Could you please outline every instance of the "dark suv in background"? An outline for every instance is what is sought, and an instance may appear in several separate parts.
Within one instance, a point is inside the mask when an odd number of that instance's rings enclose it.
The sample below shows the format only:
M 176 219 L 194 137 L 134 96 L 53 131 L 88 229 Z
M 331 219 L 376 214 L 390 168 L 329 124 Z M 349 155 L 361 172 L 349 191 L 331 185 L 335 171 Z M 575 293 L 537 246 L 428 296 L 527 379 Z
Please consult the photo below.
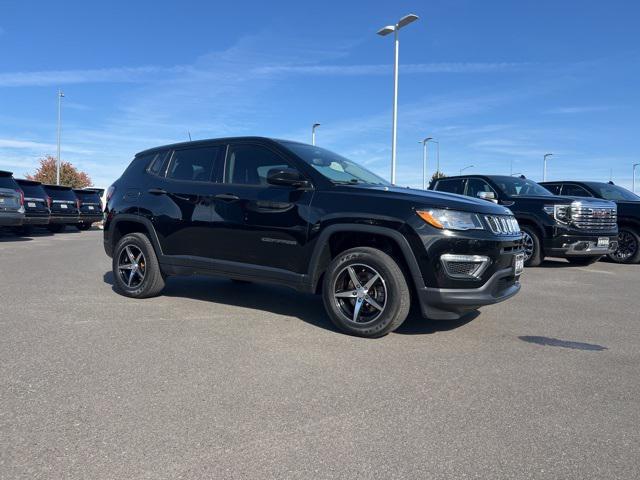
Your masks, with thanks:
M 618 248 L 613 253 L 609 254 L 609 258 L 618 263 L 640 263 L 640 196 L 622 187 L 609 182 L 554 181 L 540 183 L 556 195 L 567 195 L 578 197 L 596 198 L 615 202 L 617 206 L 619 235 L 618 236 Z
M 563 257 L 573 264 L 587 265 L 616 250 L 617 246 L 617 220 L 616 205 L 610 201 L 563 196 L 557 196 L 538 184 L 523 177 L 491 175 L 470 175 L 466 176 L 447 177 L 432 182 L 431 189 L 479 198 L 505 206 L 511 209 L 518 220 L 524 235 L 526 266 L 539 266 L 546 256 Z
M 16 179 L 16 182 L 23 193 L 24 201 L 25 215 L 24 222 L 19 231 L 23 234 L 29 234 L 34 226 L 46 226 L 49 222 L 50 213 L 49 204 L 50 198 L 40 182 L 23 179 Z
M 522 236 L 517 222 L 509 209 L 485 201 L 446 194 L 395 187 L 355 163 L 327 150 L 302 143 L 254 137 L 245 137 L 193 142 L 159 147 L 139 153 L 118 180 L 108 189 L 105 213 L 104 248 L 111 258 L 116 291 L 138 299 L 161 293 L 167 275 L 212 274 L 237 280 L 275 283 L 306 292 L 321 292 L 327 313 L 338 327 L 357 336 L 378 337 L 396 329 L 406 319 L 412 298 L 419 302 L 423 316 L 435 319 L 457 319 L 481 306 L 503 301 L 520 291 L 519 278 L 523 267 Z
M 22 192 L 13 178 L 12 172 L 4 171 L 0 171 L 0 227 L 9 226 L 13 227 L 22 225 L 24 220 L 24 200 Z
M 88 189 L 75 189 L 74 191 L 79 201 L 79 223 L 76 225 L 79 230 L 88 230 L 94 222 L 98 222 L 102 220 L 102 204 L 100 196 L 102 191 L 103 190 L 86 188 Z
M 67 225 L 78 225 L 80 218 L 79 205 L 79 201 L 74 192 L 70 187 L 55 185 L 43 185 L 46 193 L 51 197 L 50 206 L 51 211 L 49 224 L 47 227 L 51 232 L 56 233 L 62 232 Z

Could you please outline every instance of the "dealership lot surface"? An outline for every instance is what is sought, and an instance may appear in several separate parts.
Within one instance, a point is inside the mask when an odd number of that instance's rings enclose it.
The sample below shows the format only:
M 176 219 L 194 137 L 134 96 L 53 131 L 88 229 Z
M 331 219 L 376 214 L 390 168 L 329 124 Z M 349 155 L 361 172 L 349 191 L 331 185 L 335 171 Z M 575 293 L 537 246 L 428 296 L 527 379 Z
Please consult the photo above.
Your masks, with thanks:
M 101 231 L 59 233 L 22 239 L 0 234 L 0 478 L 601 478 L 639 478 L 640 465 L 640 267 L 604 263 L 578 268 L 559 260 L 525 271 L 522 292 L 514 300 L 482 309 L 480 316 L 461 322 L 427 322 L 413 314 L 398 332 L 376 341 L 341 335 L 325 319 L 320 298 L 280 288 L 203 277 L 170 279 L 163 297 L 132 301 L 113 292 L 109 260 L 103 253 Z

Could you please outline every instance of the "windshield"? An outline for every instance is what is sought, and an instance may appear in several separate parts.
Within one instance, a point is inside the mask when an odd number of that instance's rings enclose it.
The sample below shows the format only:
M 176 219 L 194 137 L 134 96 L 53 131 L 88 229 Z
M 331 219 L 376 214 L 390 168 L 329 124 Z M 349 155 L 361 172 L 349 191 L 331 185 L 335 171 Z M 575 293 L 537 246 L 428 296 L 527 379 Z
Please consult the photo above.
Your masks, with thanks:
M 639 196 L 624 188 L 616 185 L 595 183 L 596 184 L 588 184 L 591 188 L 595 190 L 601 198 L 614 201 L 640 201 L 640 196 Z
M 339 184 L 365 184 L 390 186 L 389 183 L 380 177 L 357 164 L 335 153 L 328 150 L 310 145 L 291 142 L 281 142 L 284 146 L 293 152 L 317 171 L 334 183 Z
M 540 196 L 555 196 L 551 192 L 542 186 L 530 180 L 517 177 L 501 177 L 493 179 L 495 182 L 504 193 L 510 196 L 525 196 L 529 195 Z

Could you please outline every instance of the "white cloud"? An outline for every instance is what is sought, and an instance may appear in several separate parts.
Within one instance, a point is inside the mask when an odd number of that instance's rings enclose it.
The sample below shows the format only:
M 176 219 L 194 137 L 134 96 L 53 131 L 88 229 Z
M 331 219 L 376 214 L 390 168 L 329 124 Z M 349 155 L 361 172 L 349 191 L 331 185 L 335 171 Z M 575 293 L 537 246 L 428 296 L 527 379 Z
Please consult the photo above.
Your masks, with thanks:
M 553 114 L 577 114 L 584 113 L 601 112 L 611 110 L 616 107 L 610 106 L 572 106 L 570 107 L 562 107 L 551 109 L 546 111 L 546 113 Z

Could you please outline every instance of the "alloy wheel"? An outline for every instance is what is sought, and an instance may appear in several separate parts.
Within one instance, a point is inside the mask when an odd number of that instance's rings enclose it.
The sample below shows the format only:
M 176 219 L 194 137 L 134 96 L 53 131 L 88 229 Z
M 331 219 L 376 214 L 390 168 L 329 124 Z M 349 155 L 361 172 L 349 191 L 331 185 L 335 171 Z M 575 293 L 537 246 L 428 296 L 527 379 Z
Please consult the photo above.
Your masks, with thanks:
M 351 264 L 340 271 L 336 277 L 333 288 L 334 300 L 340 312 L 347 321 L 361 325 L 375 322 L 380 316 L 384 310 L 388 299 L 387 289 L 384 278 L 373 268 L 364 264 Z
M 626 230 L 620 230 L 618 238 L 618 249 L 610 255 L 615 258 L 614 259 L 620 262 L 626 261 L 637 253 L 639 245 L 635 237 L 631 233 Z
M 146 260 L 142 251 L 137 246 L 129 244 L 125 246 L 121 251 L 118 261 L 118 273 L 122 281 L 126 286 L 126 287 L 131 289 L 139 287 L 144 281 L 146 272 Z
M 532 237 L 526 232 L 524 231 L 522 232 L 523 236 L 523 245 L 525 258 L 525 262 L 529 260 L 533 255 L 534 251 L 534 242 Z

